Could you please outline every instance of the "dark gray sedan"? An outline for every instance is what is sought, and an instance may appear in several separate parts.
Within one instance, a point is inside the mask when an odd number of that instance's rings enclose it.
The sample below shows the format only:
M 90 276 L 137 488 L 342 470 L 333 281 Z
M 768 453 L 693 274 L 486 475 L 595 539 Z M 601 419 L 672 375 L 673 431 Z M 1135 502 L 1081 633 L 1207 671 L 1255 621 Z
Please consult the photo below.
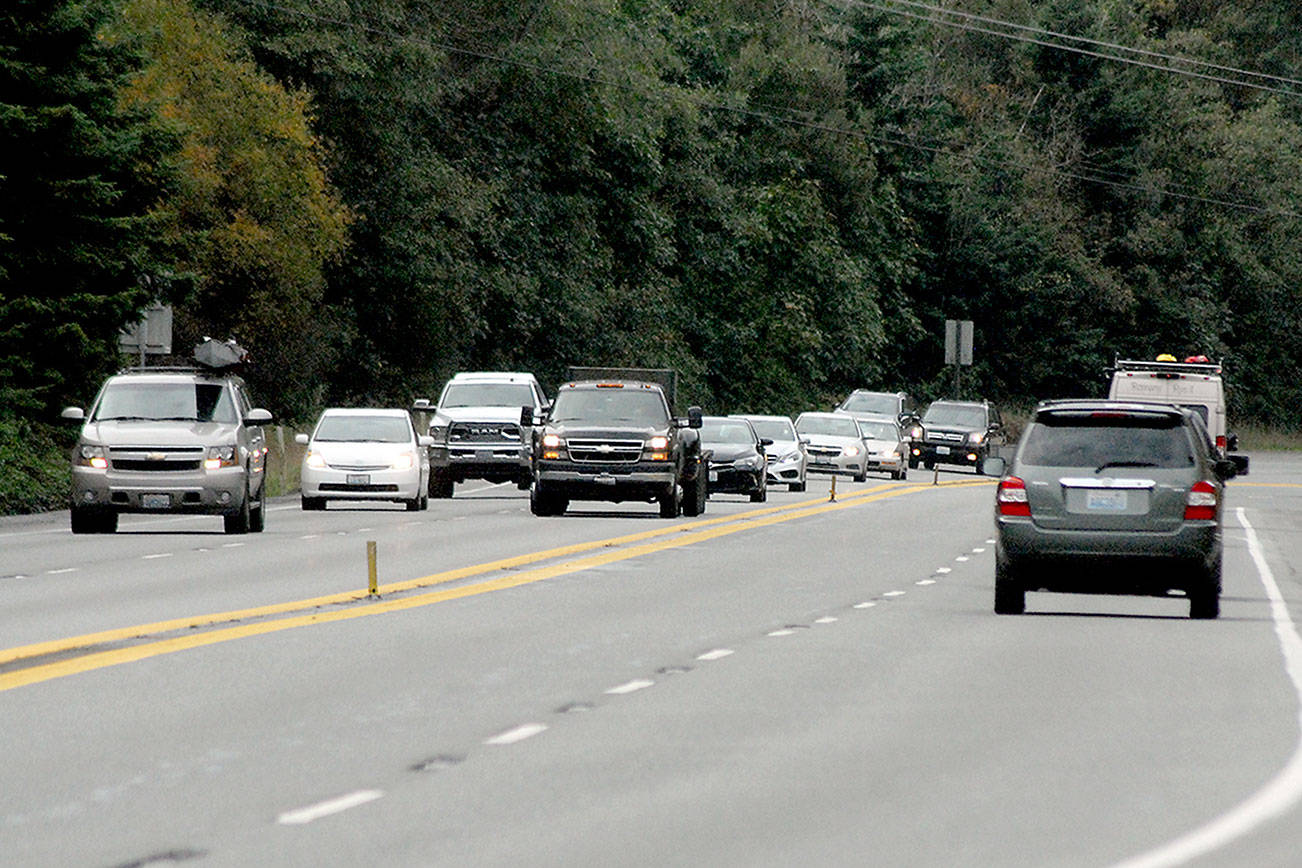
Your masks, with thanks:
M 1238 472 L 1234 462 L 1217 458 L 1188 410 L 1168 405 L 1095 400 L 1071 400 L 1040 403 L 1025 430 L 1010 466 L 1001 458 L 986 459 L 983 471 L 1001 477 L 996 496 L 997 545 L 994 607 L 997 614 L 1023 613 L 1027 591 L 1164 596 L 1181 593 L 1189 599 L 1192 618 L 1216 618 L 1219 614 L 1222 551 L 1221 528 L 1224 482 Z

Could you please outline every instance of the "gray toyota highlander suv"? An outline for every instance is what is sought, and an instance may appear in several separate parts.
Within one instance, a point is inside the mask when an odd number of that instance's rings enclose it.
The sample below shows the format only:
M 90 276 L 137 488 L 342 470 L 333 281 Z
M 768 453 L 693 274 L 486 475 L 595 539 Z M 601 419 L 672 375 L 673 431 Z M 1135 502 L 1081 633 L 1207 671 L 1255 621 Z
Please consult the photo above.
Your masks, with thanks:
M 1219 457 L 1192 411 L 1171 405 L 1101 400 L 1069 400 L 1041 402 L 1023 433 L 1011 465 L 1002 458 L 988 458 L 982 469 L 987 475 L 1000 476 L 995 501 L 997 536 L 994 609 L 999 614 L 1021 614 L 1028 591 L 1165 596 L 1179 593 L 1188 599 L 1192 618 L 1218 618 L 1221 587 L 1223 483 L 1237 474 L 1241 463 Z
M 73 533 L 114 533 L 120 513 L 182 513 L 222 515 L 226 533 L 262 532 L 265 519 L 265 436 L 261 426 L 272 422 L 268 410 L 253 407 L 243 380 L 234 375 L 196 369 L 145 368 L 120 373 L 106 380 L 88 413 L 75 406 L 64 409 L 63 418 L 84 423 L 72 454 L 71 528 Z

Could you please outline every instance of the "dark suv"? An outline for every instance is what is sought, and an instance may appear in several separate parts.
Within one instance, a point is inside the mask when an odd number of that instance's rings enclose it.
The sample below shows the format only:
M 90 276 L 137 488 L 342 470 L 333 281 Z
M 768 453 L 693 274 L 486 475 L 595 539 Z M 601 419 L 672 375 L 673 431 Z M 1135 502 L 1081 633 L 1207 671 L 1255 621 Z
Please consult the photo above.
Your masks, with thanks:
M 911 434 L 909 467 L 914 469 L 920 464 L 931 470 L 939 463 L 973 467 L 979 471 L 983 460 L 1005 444 L 1006 436 L 1001 418 L 996 408 L 987 402 L 935 401 L 929 407 Z
M 1238 473 L 1236 461 L 1219 458 L 1200 422 L 1189 409 L 1169 405 L 1100 400 L 1041 402 L 1022 436 L 1011 464 L 1000 458 L 988 459 L 982 471 L 1002 477 L 997 490 L 995 516 L 997 531 L 994 610 L 1000 615 L 1024 612 L 1026 591 L 1167 596 L 1176 591 L 1188 597 L 1192 618 L 1217 618 L 1221 588 L 1223 483 Z

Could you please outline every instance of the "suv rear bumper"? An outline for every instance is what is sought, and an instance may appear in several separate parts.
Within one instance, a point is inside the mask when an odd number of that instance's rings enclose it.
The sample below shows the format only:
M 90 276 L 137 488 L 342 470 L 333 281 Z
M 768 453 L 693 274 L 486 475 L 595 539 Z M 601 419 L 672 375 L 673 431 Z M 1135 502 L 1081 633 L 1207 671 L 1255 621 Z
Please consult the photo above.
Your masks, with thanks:
M 75 466 L 72 470 L 72 503 L 76 508 L 115 513 L 179 513 L 221 515 L 236 514 L 242 509 L 247 491 L 257 487 L 251 481 L 247 486 L 244 468 L 234 467 L 196 473 L 128 473 Z M 154 498 L 148 495 L 166 495 L 166 505 Z

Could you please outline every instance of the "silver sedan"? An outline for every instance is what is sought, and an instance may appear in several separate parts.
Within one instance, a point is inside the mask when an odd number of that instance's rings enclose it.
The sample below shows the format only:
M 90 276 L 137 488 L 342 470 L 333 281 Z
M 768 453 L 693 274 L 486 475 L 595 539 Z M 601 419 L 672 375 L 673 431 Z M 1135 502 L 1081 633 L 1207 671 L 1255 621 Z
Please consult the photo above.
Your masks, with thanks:
M 799 415 L 795 422 L 795 428 L 802 439 L 807 441 L 808 471 L 850 476 L 857 482 L 865 482 L 868 465 L 868 453 L 858 421 L 853 417 L 843 413 L 823 412 L 807 412 Z

